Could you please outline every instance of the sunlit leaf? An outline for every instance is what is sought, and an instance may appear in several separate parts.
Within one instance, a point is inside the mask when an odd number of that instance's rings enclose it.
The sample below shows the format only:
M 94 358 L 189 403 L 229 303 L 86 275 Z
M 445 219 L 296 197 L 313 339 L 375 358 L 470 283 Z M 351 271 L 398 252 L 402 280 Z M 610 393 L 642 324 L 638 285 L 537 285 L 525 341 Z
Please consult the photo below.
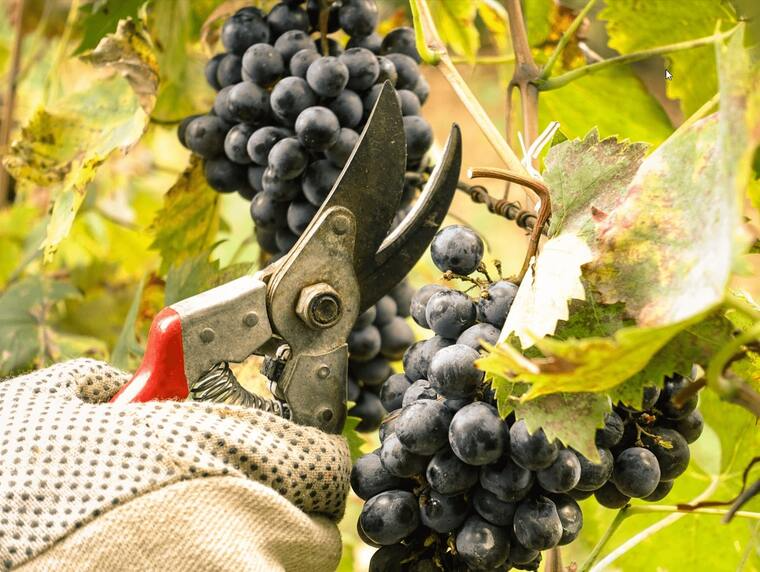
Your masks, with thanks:
M 507 50 L 509 43 L 509 29 L 508 16 L 504 7 L 496 0 L 478 0 L 477 5 L 477 11 L 478 15 L 489 32 L 492 39 L 499 49 L 503 52 Z
M 165 304 L 170 305 L 176 302 L 247 274 L 251 268 L 251 264 L 235 264 L 220 270 L 219 260 L 210 258 L 210 248 L 201 253 L 186 260 L 181 264 L 170 267 L 167 274 L 165 292 Z
M 546 40 L 550 33 L 552 20 L 551 15 L 555 8 L 553 0 L 525 0 L 523 3 L 523 11 L 526 24 L 528 39 L 531 46 L 539 46 Z
M 145 4 L 147 0 L 103 0 L 105 1 L 87 3 L 81 7 L 82 27 L 82 39 L 74 54 L 79 54 L 93 48 L 107 35 L 116 31 L 119 21 L 128 18 L 137 19 L 141 6 Z
M 477 53 L 480 45 L 480 38 L 474 23 L 477 12 L 477 3 L 470 0 L 436 0 L 431 6 L 431 11 L 436 27 L 443 42 L 450 46 L 453 52 L 473 61 Z

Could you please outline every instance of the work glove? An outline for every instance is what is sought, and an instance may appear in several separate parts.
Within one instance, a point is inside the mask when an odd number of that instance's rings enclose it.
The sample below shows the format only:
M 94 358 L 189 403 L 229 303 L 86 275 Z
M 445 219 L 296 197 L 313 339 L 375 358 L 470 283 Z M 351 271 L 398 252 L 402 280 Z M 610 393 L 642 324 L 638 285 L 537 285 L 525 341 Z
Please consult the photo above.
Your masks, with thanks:
M 349 485 L 350 457 L 345 439 L 293 423 L 263 411 L 228 404 L 171 401 L 116 405 L 108 402 L 130 376 L 103 363 L 87 359 L 79 359 L 0 382 L 0 569 L 68 571 L 189 570 L 333 571 L 341 555 L 341 540 L 336 524 L 343 515 Z

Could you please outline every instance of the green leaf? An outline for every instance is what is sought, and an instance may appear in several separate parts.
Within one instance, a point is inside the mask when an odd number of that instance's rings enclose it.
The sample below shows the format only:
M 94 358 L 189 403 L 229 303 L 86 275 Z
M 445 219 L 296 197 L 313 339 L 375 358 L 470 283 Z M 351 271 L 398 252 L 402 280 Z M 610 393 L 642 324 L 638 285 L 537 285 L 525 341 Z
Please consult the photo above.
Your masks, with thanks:
M 470 60 L 474 60 L 480 46 L 480 38 L 474 23 L 477 13 L 477 3 L 467 0 L 436 0 L 434 8 L 431 12 L 437 29 L 442 40 L 457 54 L 465 57 Z
M 555 394 L 541 397 L 525 402 L 518 403 L 515 407 L 516 418 L 524 418 L 530 433 L 542 428 L 550 440 L 557 438 L 568 447 L 571 447 L 592 461 L 600 461 L 595 441 L 596 429 L 604 426 L 604 415 L 612 410 L 610 400 L 606 395 L 597 393 L 555 393 Z
M 181 264 L 169 268 L 166 281 L 164 302 L 166 306 L 247 274 L 251 268 L 251 264 L 235 264 L 220 270 L 220 260 L 210 260 L 212 247 L 201 253 L 186 260 Z
M 148 77 L 155 73 L 154 62 L 132 23 L 124 22 L 117 34 L 104 40 L 103 45 L 110 55 L 103 60 L 104 64 L 120 74 L 129 68 L 127 79 L 118 75 L 95 79 L 87 89 L 65 96 L 53 107 L 38 109 L 12 146 L 10 154 L 4 159 L 5 166 L 15 178 L 49 188 L 55 199 L 43 246 L 46 260 L 50 260 L 60 242 L 67 236 L 77 212 L 85 197 L 87 186 L 95 175 L 97 168 L 116 151 L 125 152 L 140 139 L 148 123 L 148 115 L 140 102 L 149 106 Z M 124 61 L 116 56 L 115 43 L 123 48 Z M 139 88 L 139 97 L 130 86 L 130 81 Z
M 593 128 L 597 129 L 603 138 L 613 136 L 634 141 L 642 141 L 655 145 L 665 140 L 673 131 L 670 120 L 658 102 L 646 89 L 630 68 L 622 66 L 614 66 L 607 70 L 585 76 L 559 89 L 541 92 L 539 99 L 539 110 L 540 130 L 553 120 L 560 121 L 562 131 L 570 138 L 582 137 Z M 625 101 L 625 105 L 619 105 L 620 101 Z
M 129 355 L 132 349 L 138 346 L 135 334 L 135 327 L 142 298 L 145 281 L 144 277 L 140 282 L 137 288 L 126 317 L 120 334 L 111 356 L 111 363 L 114 367 L 126 370 L 129 366 Z
M 493 41 L 502 52 L 506 50 L 509 45 L 508 41 L 509 35 L 508 15 L 504 7 L 496 0 L 477 0 L 477 13 L 483 23 L 488 30 Z
M 608 0 L 598 18 L 606 21 L 610 47 L 624 54 L 674 43 L 709 36 L 715 32 L 718 21 L 730 22 L 732 18 L 730 12 L 725 10 L 720 0 L 691 0 L 687 2 L 674 2 L 670 0 L 649 0 L 642 2 L 635 0 Z M 668 97 L 679 100 L 685 116 L 693 113 L 715 94 L 718 88 L 714 51 L 709 45 L 700 48 L 674 53 L 667 56 L 669 70 L 675 79 L 666 83 Z
M 360 418 L 348 415 L 346 418 L 342 434 L 347 439 L 352 463 L 354 463 L 364 454 L 361 449 L 365 442 L 356 429 L 361 420 Z
M 727 48 L 721 48 L 721 112 L 698 122 L 674 135 L 645 160 L 619 206 L 600 221 L 598 227 L 597 256 L 584 272 L 606 303 L 624 301 L 627 309 L 640 325 L 667 324 L 685 320 L 718 304 L 723 298 L 733 265 L 747 243 L 741 232 L 741 207 L 746 186 L 751 176 L 751 162 L 760 134 L 756 127 L 760 121 L 760 62 L 750 62 L 747 51 L 743 49 L 741 33 L 735 33 Z
M 595 219 L 612 209 L 622 195 L 642 160 L 645 150 L 645 145 L 620 142 L 614 138 L 600 139 L 595 129 L 583 139 L 570 140 L 552 147 L 546 156 L 543 176 L 550 192 L 552 207 L 552 221 L 549 232 L 551 237 L 542 248 L 541 252 L 521 284 L 502 331 L 502 339 L 513 333 L 519 338 L 523 348 L 529 347 L 534 341 L 554 332 L 558 320 L 568 320 L 568 299 L 585 299 L 585 289 L 581 279 L 581 266 L 592 261 L 591 238 Z
M 82 296 L 79 292 L 68 283 L 63 281 L 54 281 L 38 275 L 26 278 L 10 286 L 0 297 L 0 375 L 5 376 L 33 366 L 39 366 L 62 359 L 85 354 L 101 356 L 105 354 L 104 344 L 91 338 L 57 332 L 53 327 L 53 317 L 55 306 L 61 301 Z
M 524 0 L 523 5 L 524 19 L 525 19 L 529 44 L 534 47 L 542 45 L 548 37 L 551 31 L 552 17 L 552 13 L 555 8 L 553 0 Z
M 208 184 L 205 179 L 202 160 L 193 155 L 188 166 L 165 195 L 163 208 L 158 212 L 151 226 L 155 239 L 150 247 L 159 250 L 161 257 L 161 273 L 167 272 L 170 266 L 178 266 L 186 260 L 204 252 L 214 243 L 219 226 L 219 195 Z
M 137 21 L 141 7 L 147 0 L 105 0 L 86 4 L 81 8 L 82 22 L 82 39 L 80 44 L 73 53 L 80 54 L 95 47 L 103 37 L 115 31 L 120 20 L 131 18 Z

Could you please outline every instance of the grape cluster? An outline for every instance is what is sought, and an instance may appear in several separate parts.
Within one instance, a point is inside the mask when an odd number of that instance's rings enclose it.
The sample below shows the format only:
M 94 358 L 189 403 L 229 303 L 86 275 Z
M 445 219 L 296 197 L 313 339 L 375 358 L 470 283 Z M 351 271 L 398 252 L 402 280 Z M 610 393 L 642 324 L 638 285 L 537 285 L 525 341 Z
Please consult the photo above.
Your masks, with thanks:
M 387 295 L 359 316 L 348 339 L 349 359 L 348 400 L 355 402 L 355 406 L 348 410 L 348 414 L 362 419 L 355 429 L 362 432 L 368 432 L 377 430 L 387 412 L 380 399 L 380 392 L 384 383 L 393 373 L 390 362 L 400 360 L 414 341 L 414 333 L 405 318 L 409 316 L 411 299 L 414 294 L 414 290 L 405 279 L 400 283 Z
M 205 175 L 210 186 L 221 193 L 236 192 L 251 202 L 250 211 L 258 244 L 276 259 L 291 249 L 324 201 L 351 154 L 385 80 L 393 84 L 402 110 L 407 149 L 407 181 L 401 207 L 408 206 L 419 188 L 427 167 L 423 160 L 433 141 L 431 126 L 419 114 L 430 88 L 418 69 L 420 60 L 411 27 L 396 28 L 382 39 L 375 31 L 379 14 L 374 0 L 339 0 L 330 4 L 327 14 L 327 33 L 342 31 L 350 37 L 345 48 L 332 37 L 320 35 L 320 1 L 288 0 L 275 5 L 267 14 L 254 7 L 245 7 L 231 16 L 222 26 L 221 39 L 226 51 L 209 60 L 205 72 L 208 83 L 218 91 L 212 110 L 206 115 L 187 117 L 178 128 L 181 143 L 203 158 Z
M 481 340 L 495 344 L 518 289 L 506 279 L 490 283 L 476 302 L 458 290 L 431 284 L 415 292 L 409 309 L 414 320 L 435 335 L 412 345 L 403 357 L 404 373 L 393 374 L 379 392 L 383 406 L 390 412 L 380 427 L 381 448 L 358 459 L 350 479 L 355 493 L 366 501 L 357 526 L 361 538 L 378 549 L 371 560 L 370 571 L 425 570 L 537 570 L 544 550 L 570 543 L 580 534 L 584 517 L 577 501 L 594 495 L 602 506 L 620 508 L 634 497 L 653 501 L 662 499 L 689 463 L 689 444 L 701 434 L 702 422 L 694 397 L 678 407 L 672 398 L 689 383 L 684 377 L 668 378 L 662 390 L 647 388 L 642 411 L 617 405 L 595 435 L 600 457 L 597 464 L 555 440 L 550 442 L 542 428 L 531 434 L 525 422 L 512 414 L 503 419 L 497 413 L 495 396 L 474 363 L 481 353 Z M 433 260 L 440 270 L 465 276 L 481 266 L 483 243 L 473 231 L 460 225 L 441 229 L 430 246 Z

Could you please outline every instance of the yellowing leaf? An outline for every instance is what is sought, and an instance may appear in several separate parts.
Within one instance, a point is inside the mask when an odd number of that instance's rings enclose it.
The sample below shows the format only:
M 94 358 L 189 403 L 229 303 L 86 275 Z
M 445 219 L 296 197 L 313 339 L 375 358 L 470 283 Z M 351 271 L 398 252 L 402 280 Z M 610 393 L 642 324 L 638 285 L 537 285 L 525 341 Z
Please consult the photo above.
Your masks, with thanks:
M 509 43 L 509 29 L 508 16 L 505 8 L 496 0 L 478 0 L 477 5 L 477 11 L 478 15 L 489 32 L 491 37 L 501 51 L 506 51 Z
M 202 160 L 193 155 L 188 167 L 179 177 L 164 197 L 164 206 L 157 214 L 151 226 L 154 237 L 151 247 L 160 251 L 161 259 L 161 272 L 165 273 L 172 265 L 178 265 L 192 257 L 203 252 L 215 242 L 220 223 L 219 214 L 219 194 L 212 190 L 205 179 Z
M 130 18 L 137 19 L 140 8 L 147 0 L 106 0 L 104 1 L 87 3 L 82 7 L 83 17 L 82 26 L 83 30 L 82 41 L 74 53 L 79 54 L 95 47 L 103 37 L 115 31 L 120 20 Z
M 113 153 L 119 150 L 125 152 L 138 141 L 147 126 L 149 117 L 141 104 L 150 105 L 149 86 L 154 85 L 148 78 L 155 73 L 155 62 L 151 60 L 142 40 L 132 37 L 137 33 L 132 25 L 126 23 L 120 27 L 116 36 L 103 40 L 104 50 L 103 63 L 121 73 L 128 69 L 128 80 L 117 75 L 107 78 L 96 78 L 88 89 L 68 95 L 50 107 L 38 109 L 12 146 L 10 154 L 4 159 L 5 166 L 16 179 L 27 180 L 51 189 L 54 203 L 43 246 L 46 260 L 50 260 L 58 245 L 67 235 L 85 195 L 88 183 L 92 180 L 98 167 Z M 118 49 L 120 45 L 125 51 L 123 60 L 117 56 Z M 140 98 L 130 86 L 130 81 L 140 89 Z M 149 60 L 140 59 L 144 54 Z
M 551 31 L 551 26 L 552 20 L 551 15 L 554 8 L 554 4 L 553 0 L 525 0 L 523 4 L 524 20 L 525 18 L 528 38 L 531 46 L 538 46 L 544 43 Z
M 470 0 L 436 0 L 431 4 L 430 8 L 436 27 L 443 42 L 450 46 L 455 53 L 463 56 L 473 61 L 480 46 L 480 38 L 474 23 L 477 12 L 477 3 Z

